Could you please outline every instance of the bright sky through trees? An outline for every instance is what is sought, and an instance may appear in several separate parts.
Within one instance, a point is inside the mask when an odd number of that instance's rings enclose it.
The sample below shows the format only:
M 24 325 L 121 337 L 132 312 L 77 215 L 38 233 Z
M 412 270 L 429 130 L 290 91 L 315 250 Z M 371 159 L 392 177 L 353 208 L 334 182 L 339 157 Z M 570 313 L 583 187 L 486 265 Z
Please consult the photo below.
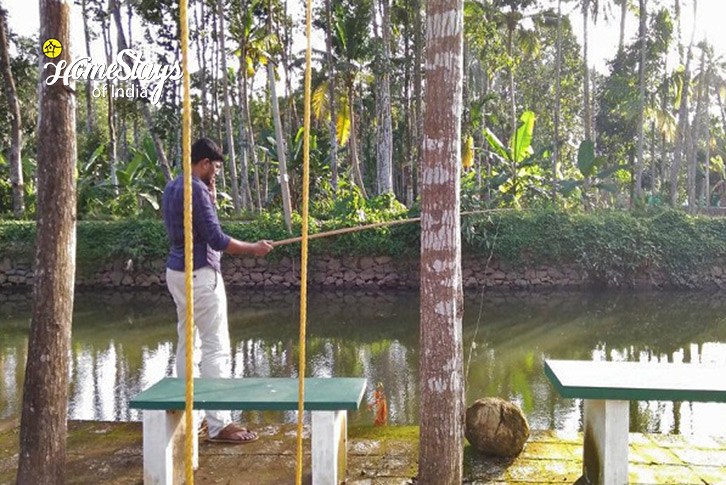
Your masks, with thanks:
M 618 45 L 620 12 L 614 7 L 607 17 L 600 17 L 596 25 L 591 25 L 590 58 L 599 72 L 605 72 L 606 60 L 614 57 Z M 715 48 L 716 54 L 726 56 L 726 36 L 722 35 L 723 21 L 726 16 L 726 0 L 699 0 L 695 42 L 699 41 L 706 37 Z M 27 36 L 36 35 L 39 23 L 38 4 L 24 0 L 7 0 L 7 7 L 9 11 L 9 24 L 12 32 Z M 296 23 L 295 42 L 295 52 L 304 49 L 303 21 L 304 17 L 304 3 L 296 0 L 287 0 L 288 7 Z M 680 0 L 683 18 L 683 42 L 687 43 L 690 38 L 693 21 L 692 0 Z M 582 18 L 580 9 L 573 4 L 563 3 L 563 12 L 570 12 L 573 29 L 581 42 L 582 36 Z M 83 47 L 83 24 L 79 21 L 73 24 L 72 36 L 76 56 Z M 626 41 L 631 40 L 637 34 L 637 18 L 635 12 L 630 11 L 626 22 Z M 315 32 L 314 43 L 316 48 L 324 49 L 322 32 Z M 102 44 L 98 42 L 93 44 L 94 56 L 103 59 Z M 74 5 L 74 19 L 81 19 L 80 7 Z M 556 9 L 556 2 L 540 1 L 541 8 L 551 5 Z M 137 22 L 135 36 L 136 40 L 141 38 L 141 26 Z M 190 61 L 191 69 L 196 69 L 195 58 L 193 55 Z M 667 1 L 666 5 L 672 6 L 673 1 Z M 315 0 L 316 7 L 320 0 Z

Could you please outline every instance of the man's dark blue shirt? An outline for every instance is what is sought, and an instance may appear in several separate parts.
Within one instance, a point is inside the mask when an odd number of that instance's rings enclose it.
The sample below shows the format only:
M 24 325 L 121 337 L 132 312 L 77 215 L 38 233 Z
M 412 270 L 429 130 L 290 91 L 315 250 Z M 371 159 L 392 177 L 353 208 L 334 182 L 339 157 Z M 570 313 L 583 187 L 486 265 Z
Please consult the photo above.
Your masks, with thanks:
M 223 233 L 219 223 L 216 209 L 213 203 L 209 189 L 200 179 L 192 176 L 193 208 L 192 212 L 193 230 L 193 257 L 194 271 L 207 265 L 221 272 L 220 262 L 221 254 L 229 245 L 230 237 Z M 163 216 L 171 246 L 167 264 L 167 268 L 178 271 L 184 271 L 184 235 L 183 212 L 184 189 L 183 176 L 179 176 L 167 184 L 163 194 L 162 209 Z

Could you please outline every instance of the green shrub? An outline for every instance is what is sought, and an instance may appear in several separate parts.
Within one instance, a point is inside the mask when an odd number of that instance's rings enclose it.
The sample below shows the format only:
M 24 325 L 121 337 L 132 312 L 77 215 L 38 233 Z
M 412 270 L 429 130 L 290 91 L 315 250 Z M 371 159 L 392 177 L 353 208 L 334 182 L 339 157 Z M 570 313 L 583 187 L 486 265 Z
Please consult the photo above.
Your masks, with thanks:
M 687 284 L 691 274 L 726 259 L 726 218 L 694 216 L 671 210 L 650 214 L 636 214 L 612 211 L 590 213 L 543 211 L 498 211 L 480 215 L 462 215 L 462 232 L 465 254 L 489 256 L 515 267 L 525 267 L 540 264 L 574 263 L 585 269 L 593 280 L 609 286 L 630 282 L 642 269 L 657 268 L 678 285 Z M 130 259 L 140 262 L 166 258 L 168 242 L 163 222 L 150 219 L 126 219 L 117 221 L 79 221 L 78 226 L 78 268 L 85 273 L 113 261 Z M 311 255 L 388 255 L 398 260 L 418 258 L 420 233 L 418 222 L 333 236 L 311 241 Z M 282 240 L 293 236 L 287 232 L 281 213 L 265 212 L 252 221 L 222 221 L 222 227 L 229 235 L 242 240 L 253 241 L 261 239 Z M 35 223 L 20 221 L 0 221 L 0 254 L 32 262 L 35 233 Z M 356 203 L 365 223 L 409 217 L 395 202 L 383 197 L 363 202 L 352 196 L 354 200 L 340 201 L 342 205 Z M 331 216 L 326 219 L 311 219 L 309 229 L 311 234 L 362 224 L 353 218 Z M 270 258 L 299 255 L 300 244 L 291 244 L 275 250 Z M 301 221 L 299 215 L 293 214 L 293 235 L 300 235 Z

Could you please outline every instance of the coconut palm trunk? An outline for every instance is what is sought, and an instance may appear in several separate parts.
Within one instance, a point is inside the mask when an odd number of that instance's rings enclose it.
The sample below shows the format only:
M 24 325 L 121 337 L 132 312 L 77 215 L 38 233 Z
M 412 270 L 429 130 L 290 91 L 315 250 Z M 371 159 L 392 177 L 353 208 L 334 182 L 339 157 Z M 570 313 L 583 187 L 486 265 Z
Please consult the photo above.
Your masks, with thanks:
M 676 137 L 676 143 L 673 161 L 671 165 L 669 185 L 670 183 L 670 205 L 674 207 L 678 204 L 678 191 L 679 173 L 681 169 L 681 163 L 684 153 L 686 153 L 689 122 L 688 115 L 688 93 L 691 80 L 691 73 L 690 68 L 692 57 L 692 53 L 695 31 L 695 27 L 692 32 L 691 38 L 686 56 L 685 69 L 683 75 L 682 91 L 678 115 L 678 121 Z M 697 7 L 697 0 L 694 0 L 694 19 Z
M 561 22 L 562 18 L 561 7 L 562 0 L 558 0 L 557 34 L 556 57 L 556 73 L 554 131 L 554 154 L 552 162 L 552 182 L 551 195 L 553 208 L 557 206 L 558 167 L 560 156 L 560 135 L 561 87 L 561 67 L 562 31 L 562 27 Z
M 242 200 L 245 201 L 244 208 L 254 210 L 255 206 L 251 192 L 249 180 L 248 151 L 246 150 L 248 142 L 247 135 L 247 122 L 244 111 L 244 107 L 245 103 L 242 99 L 246 91 L 244 71 L 245 71 L 245 65 L 244 58 L 240 56 L 240 65 L 238 69 L 237 76 L 238 85 L 237 85 L 239 101 L 238 104 L 241 116 L 240 115 L 239 137 L 240 153 L 239 151 L 240 173 L 240 189 L 242 193 Z M 260 205 L 259 197 L 258 196 L 258 210 Z M 256 188 L 259 196 L 259 186 Z
M 331 184 L 334 198 L 338 189 L 338 171 L 337 154 L 338 150 L 337 131 L 337 117 L 335 101 L 335 74 L 334 61 L 332 53 L 332 21 L 331 0 L 325 0 L 326 26 L 326 54 L 328 78 L 328 89 L 330 121 L 329 126 L 330 150 Z
M 285 221 L 288 231 L 292 231 L 291 216 L 291 201 L 289 185 L 289 178 L 287 172 L 286 147 L 280 115 L 278 101 L 276 91 L 276 85 L 274 67 L 272 60 L 268 60 L 267 67 L 270 95 L 277 148 L 279 172 L 279 181 L 281 188 L 284 215 Z
M 240 194 L 237 176 L 237 171 L 235 153 L 234 133 L 232 127 L 232 118 L 229 97 L 229 93 L 227 63 L 227 58 L 225 46 L 225 25 L 224 0 L 218 0 L 217 2 L 219 29 L 218 33 L 223 87 L 223 96 L 225 123 L 227 143 L 227 152 L 229 160 L 228 164 L 232 189 L 232 195 L 234 211 L 236 215 L 240 214 L 242 207 L 247 207 L 247 201 L 242 199 L 246 193 Z
M 356 117 L 355 116 L 355 104 L 356 100 L 355 93 L 354 80 L 351 76 L 347 82 L 348 98 L 348 104 L 350 124 L 349 150 L 350 154 L 351 166 L 354 181 L 358 186 L 364 198 L 367 198 L 367 195 L 362 175 L 358 158 Z
M 92 82 L 86 81 L 84 86 L 85 90 L 86 104 L 86 129 L 88 134 L 91 134 L 95 127 L 94 122 L 95 115 L 92 100 Z M 81 4 L 82 10 L 84 33 L 84 39 L 86 54 L 87 57 L 91 58 L 90 39 L 90 32 L 88 22 L 89 15 L 87 8 L 87 0 L 82 0 Z
M 379 114 L 377 129 L 378 188 L 380 194 L 393 192 L 392 147 L 392 129 L 390 83 L 390 20 L 388 0 L 378 0 L 381 10 L 381 39 L 379 65 L 379 74 L 376 85 L 378 94 L 377 99 Z
M 463 49 L 463 0 L 442 0 L 427 3 L 427 74 L 424 137 L 437 142 L 424 144 L 421 204 L 421 316 L 420 329 L 421 351 L 420 374 L 421 401 L 418 481 L 423 484 L 458 485 L 462 483 L 464 405 L 464 385 L 462 365 L 462 331 L 463 297 L 461 283 L 460 187 Z
M 642 184 L 644 165 L 644 130 L 645 118 L 644 113 L 645 109 L 646 59 L 646 23 L 647 17 L 646 4 L 646 0 L 639 0 L 639 12 L 640 16 L 639 29 L 640 51 L 639 74 L 639 118 L 638 133 L 637 156 L 635 196 L 639 199 L 643 196 Z
M 202 137 L 207 137 L 207 93 L 206 70 L 206 42 L 207 36 L 206 29 L 202 29 L 201 25 L 205 20 L 205 2 L 202 0 L 199 3 L 199 9 L 194 9 L 194 17 L 196 34 L 195 38 L 197 63 L 200 67 L 200 78 L 201 98 L 200 102 L 201 108 L 201 117 L 200 132 Z M 200 22 L 199 17 L 201 17 L 201 24 Z

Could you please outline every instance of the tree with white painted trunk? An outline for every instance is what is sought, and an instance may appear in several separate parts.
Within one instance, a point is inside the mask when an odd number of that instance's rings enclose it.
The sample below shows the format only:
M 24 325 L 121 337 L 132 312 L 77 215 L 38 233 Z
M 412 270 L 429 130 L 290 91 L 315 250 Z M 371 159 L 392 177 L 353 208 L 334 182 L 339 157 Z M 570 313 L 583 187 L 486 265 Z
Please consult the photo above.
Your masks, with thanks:
M 460 190 L 463 51 L 463 0 L 432 0 L 427 3 L 426 20 L 426 109 L 425 113 L 421 197 L 421 382 L 420 446 L 419 451 L 419 483 L 441 485 L 462 483 L 464 402 L 464 387 L 462 365 L 462 326 L 463 302 L 461 280 Z
M 64 483 L 66 450 L 69 357 L 74 288 L 76 236 L 76 118 L 75 82 L 66 87 L 61 81 L 48 86 L 44 81 L 55 72 L 53 66 L 43 67 L 52 60 L 44 57 L 38 45 L 40 59 L 39 110 L 37 158 L 37 224 L 33 299 L 23 395 L 18 462 L 17 483 L 39 485 Z M 57 39 L 62 45 L 62 52 L 53 62 L 71 62 L 70 27 L 71 4 L 66 0 L 40 0 L 40 39 Z

